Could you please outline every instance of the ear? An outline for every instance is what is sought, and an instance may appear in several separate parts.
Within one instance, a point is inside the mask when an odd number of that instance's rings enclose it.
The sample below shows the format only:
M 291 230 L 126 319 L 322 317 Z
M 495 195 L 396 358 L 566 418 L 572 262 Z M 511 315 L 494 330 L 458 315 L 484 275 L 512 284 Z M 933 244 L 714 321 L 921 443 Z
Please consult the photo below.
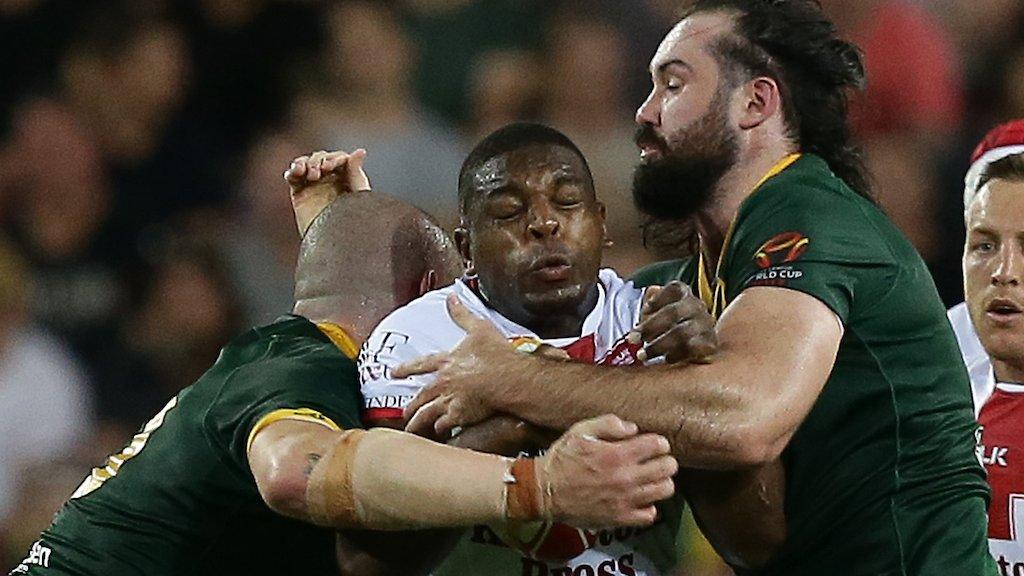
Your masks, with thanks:
M 611 247 L 614 243 L 612 239 L 610 238 L 607 230 L 606 217 L 606 205 L 599 201 L 596 204 L 602 228 L 602 243 L 604 247 Z
M 419 290 L 419 296 L 423 295 L 437 287 L 437 275 L 434 269 L 428 269 L 423 274 L 420 281 Z
M 761 76 L 745 84 L 743 88 L 744 107 L 739 120 L 740 129 L 752 129 L 760 125 L 781 111 L 781 94 L 777 82 L 769 77 Z
M 471 235 L 464 223 L 453 230 L 453 235 L 457 250 L 465 263 L 471 260 L 470 243 L 471 245 Z

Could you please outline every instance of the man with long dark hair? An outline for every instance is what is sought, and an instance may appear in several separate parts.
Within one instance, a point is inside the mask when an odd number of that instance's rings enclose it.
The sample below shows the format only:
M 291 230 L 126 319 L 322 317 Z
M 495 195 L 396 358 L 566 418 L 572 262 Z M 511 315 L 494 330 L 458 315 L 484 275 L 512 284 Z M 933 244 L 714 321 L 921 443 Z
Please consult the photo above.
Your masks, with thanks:
M 432 372 L 437 378 L 407 409 L 412 430 L 466 425 L 499 410 L 560 430 L 582 418 L 610 411 L 669 437 L 684 471 L 681 489 L 691 498 L 687 485 L 715 483 L 730 473 L 782 458 L 786 473 L 786 539 L 781 551 L 762 566 L 742 566 L 721 539 L 716 546 L 741 574 L 775 575 L 990 574 L 995 568 L 986 551 L 985 510 L 989 495 L 983 470 L 975 456 L 977 424 L 973 417 L 967 377 L 930 275 L 912 246 L 873 203 L 857 150 L 849 143 L 845 92 L 863 83 L 864 69 L 857 47 L 841 40 L 814 0 L 699 0 L 665 38 L 651 62 L 653 91 L 637 112 L 641 163 L 636 172 L 634 196 L 640 208 L 652 216 L 693 220 L 700 241 L 697 259 L 663 264 L 639 276 L 648 283 L 675 280 L 660 292 L 665 298 L 691 288 L 718 318 L 720 350 L 712 363 L 615 369 L 559 363 L 512 354 L 492 327 L 453 303 L 448 306 L 470 334 L 455 351 L 414 361 L 396 371 L 395 377 Z M 656 311 L 636 329 L 648 356 L 661 355 L 688 330 L 676 306 L 651 303 Z

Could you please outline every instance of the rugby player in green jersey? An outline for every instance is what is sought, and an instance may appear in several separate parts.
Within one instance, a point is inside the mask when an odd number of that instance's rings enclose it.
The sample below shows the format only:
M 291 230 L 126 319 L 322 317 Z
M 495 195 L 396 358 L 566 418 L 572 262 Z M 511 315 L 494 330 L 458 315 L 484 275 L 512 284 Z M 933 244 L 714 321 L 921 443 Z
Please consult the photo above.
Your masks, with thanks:
M 975 450 L 977 425 L 973 417 L 967 377 L 941 303 L 922 260 L 871 199 L 856 149 L 849 144 L 845 91 L 863 82 L 863 67 L 857 48 L 841 40 L 814 0 L 699 0 L 663 41 L 650 65 L 654 89 L 637 113 L 641 162 L 635 177 L 634 196 L 642 210 L 661 218 L 691 218 L 699 235 L 699 256 L 694 260 L 664 264 L 639 276 L 649 283 L 678 279 L 661 293 L 693 289 L 718 318 L 719 351 L 711 364 L 620 369 L 556 363 L 509 353 L 496 332 L 455 303 L 449 307 L 470 335 L 451 353 L 427 357 L 399 369 L 394 376 L 433 373 L 437 379 L 407 408 L 411 430 L 444 430 L 478 420 L 499 409 L 544 426 L 562 429 L 579 419 L 610 411 L 669 437 L 681 466 L 717 473 L 761 465 L 781 456 L 786 472 L 785 508 L 787 531 L 784 547 L 764 568 L 736 572 L 763 575 L 975 575 L 996 573 L 986 550 L 986 503 L 990 495 Z M 656 311 L 638 329 L 650 356 L 665 353 L 690 327 L 678 321 L 678 306 L 651 302 Z
M 345 192 L 322 211 L 305 232 L 296 275 L 296 313 L 232 340 L 206 375 L 171 399 L 124 448 L 86 478 L 13 574 L 67 575 L 338 574 L 340 565 L 361 552 L 348 541 L 336 551 L 334 529 L 398 530 L 461 526 L 512 519 L 554 519 L 582 526 L 648 525 L 656 518 L 653 503 L 671 495 L 675 465 L 664 437 L 638 433 L 635 425 L 610 415 L 580 423 L 537 459 L 510 459 L 445 446 L 395 430 L 358 430 L 361 401 L 355 363 L 356 344 L 386 313 L 461 269 L 447 237 L 425 215 L 395 200 L 359 190 L 368 189 L 360 152 L 351 155 L 318 153 L 291 166 L 291 180 L 315 180 L 325 171 L 346 174 L 337 184 Z M 303 231 L 320 201 L 307 201 L 300 186 L 294 194 L 297 222 Z

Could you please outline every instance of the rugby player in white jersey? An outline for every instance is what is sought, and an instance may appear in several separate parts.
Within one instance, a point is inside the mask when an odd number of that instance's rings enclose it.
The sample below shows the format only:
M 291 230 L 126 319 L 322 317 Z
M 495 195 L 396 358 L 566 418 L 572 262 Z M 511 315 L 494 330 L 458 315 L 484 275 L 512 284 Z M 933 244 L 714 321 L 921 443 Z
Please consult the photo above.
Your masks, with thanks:
M 1002 125 L 991 131 L 975 150 L 965 186 L 965 220 L 967 232 L 963 258 L 965 302 L 951 309 L 949 314 L 970 374 L 976 410 L 982 429 L 981 457 L 992 488 L 992 499 L 989 509 L 989 543 L 991 552 L 1002 576 L 1024 575 L 1024 283 L 1024 120 L 1016 120 Z
M 567 137 L 548 127 L 532 124 L 513 124 L 488 136 L 470 153 L 460 174 L 459 195 L 462 224 L 454 236 L 470 274 L 447 287 L 427 294 L 383 319 L 362 348 L 359 360 L 361 386 L 365 401 L 364 421 L 369 425 L 400 425 L 404 407 L 433 378 L 427 375 L 394 380 L 390 372 L 400 364 L 428 354 L 451 351 L 466 334 L 449 314 L 446 299 L 456 298 L 472 313 L 487 319 L 521 352 L 557 351 L 575 362 L 621 366 L 643 361 L 640 343 L 626 339 L 640 319 L 645 292 L 608 269 L 599 269 L 604 239 L 604 207 L 596 198 L 591 173 L 581 152 Z M 679 497 L 663 505 L 660 522 L 644 531 L 619 530 L 585 534 L 560 526 L 547 535 L 526 531 L 511 537 L 525 556 L 503 544 L 511 535 L 501 527 L 502 539 L 490 528 L 478 527 L 466 535 L 436 574 L 461 574 L 473 567 L 492 575 L 559 576 L 585 574 L 653 576 L 670 572 L 677 562 L 678 548 L 676 541 L 682 503 Z M 707 513 L 725 520 L 716 528 L 752 542 L 766 556 L 784 532 L 780 496 L 772 492 L 782 484 L 778 469 L 766 469 L 764 475 L 746 476 L 728 496 L 739 498 Z M 686 319 L 672 336 L 677 342 L 661 361 L 676 362 L 704 358 L 714 351 L 713 321 L 699 300 L 676 286 L 659 294 L 659 300 L 676 299 Z M 499 449 L 510 453 L 543 449 L 545 434 L 525 423 L 499 416 L 508 432 Z M 455 438 L 455 444 L 477 433 L 469 428 Z

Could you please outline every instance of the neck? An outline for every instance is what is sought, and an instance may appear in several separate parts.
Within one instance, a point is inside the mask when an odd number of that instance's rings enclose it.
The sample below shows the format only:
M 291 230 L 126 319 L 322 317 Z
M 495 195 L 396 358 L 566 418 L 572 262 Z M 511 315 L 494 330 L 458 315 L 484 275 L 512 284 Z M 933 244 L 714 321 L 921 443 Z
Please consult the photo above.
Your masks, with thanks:
M 716 189 L 713 200 L 706 209 L 696 215 L 697 231 L 701 241 L 701 250 L 713 273 L 721 254 L 729 228 L 734 220 L 741 205 L 754 191 L 756 185 L 776 164 L 787 156 L 797 151 L 794 145 L 784 140 L 780 140 L 771 144 L 750 148 L 746 154 L 741 154 L 734 165 L 721 179 Z
M 387 313 L 376 314 L 375 311 L 383 308 L 370 302 L 364 302 L 364 307 L 356 308 L 352 306 L 352 301 L 329 297 L 310 299 L 298 300 L 293 309 L 294 314 L 302 316 L 315 324 L 324 323 L 335 324 L 345 331 L 348 336 L 358 343 L 364 342 L 371 334 L 373 329 Z M 390 311 L 395 307 L 391 306 L 385 310 Z
M 488 304 L 508 319 L 522 326 L 526 327 L 543 339 L 566 338 L 580 336 L 586 318 L 597 304 L 598 296 L 598 288 L 595 282 L 589 290 L 585 298 L 575 307 L 563 306 L 557 307 L 556 311 L 532 312 L 520 306 L 515 309 L 502 309 L 488 302 Z
M 992 363 L 995 376 L 997 382 L 1007 383 L 1024 384 L 1024 357 L 1016 362 L 1000 360 L 993 358 Z

